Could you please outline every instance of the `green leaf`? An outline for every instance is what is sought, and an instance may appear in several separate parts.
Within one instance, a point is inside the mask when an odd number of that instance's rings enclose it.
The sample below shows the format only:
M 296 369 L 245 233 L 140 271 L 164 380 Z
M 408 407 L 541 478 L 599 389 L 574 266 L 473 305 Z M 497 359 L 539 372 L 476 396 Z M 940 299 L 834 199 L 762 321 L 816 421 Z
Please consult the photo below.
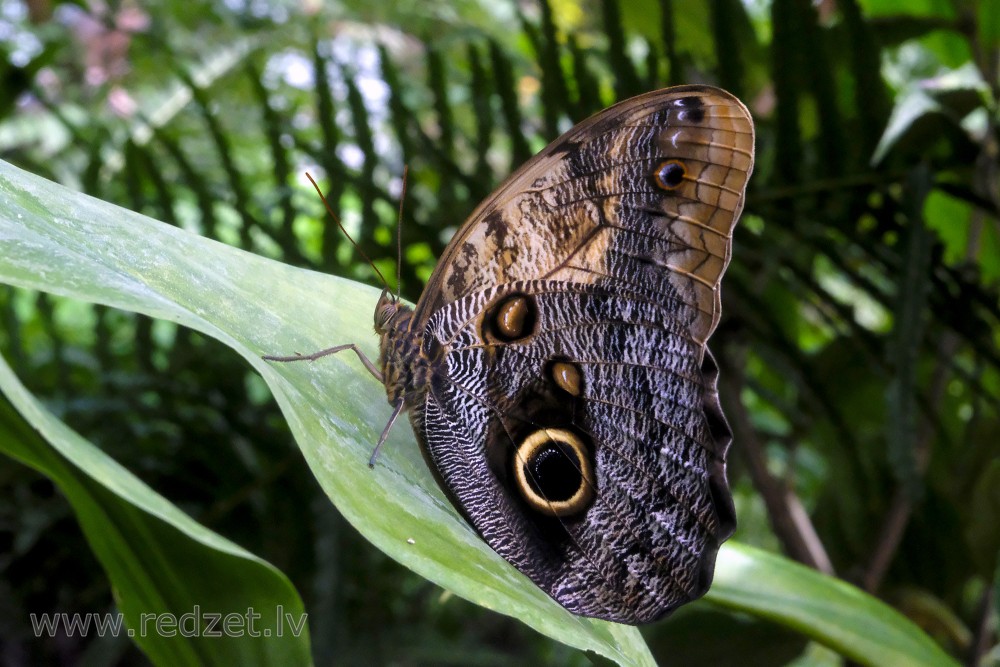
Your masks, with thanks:
M 878 165 L 918 120 L 929 114 L 941 112 L 942 108 L 939 102 L 924 90 L 918 87 L 914 87 L 897 96 L 891 116 L 871 159 L 871 165 Z
M 379 291 L 356 283 L 287 266 L 178 229 L 69 190 L 0 162 L 0 281 L 166 319 L 213 336 L 239 352 L 260 372 L 274 393 L 315 476 L 343 515 L 377 547 L 423 576 L 473 602 L 517 618 L 558 641 L 631 665 L 655 664 L 636 628 L 572 616 L 494 553 L 457 514 L 432 479 L 405 420 L 398 420 L 374 470 L 367 468 L 368 457 L 390 413 L 383 389 L 350 352 L 311 363 L 271 364 L 261 360 L 261 354 L 311 351 L 337 343 L 356 342 L 371 358 L 377 354 L 371 319 Z
M 925 201 L 923 215 L 928 227 L 936 233 L 943 246 L 945 263 L 956 268 L 972 261 L 979 267 L 982 283 L 987 285 L 1000 280 L 1000 246 L 996 230 L 1000 228 L 995 217 L 981 214 L 982 209 L 976 209 L 969 201 L 961 199 L 939 189 L 935 189 L 929 193 Z
M 985 2 L 980 2 L 977 8 L 977 18 L 976 25 L 981 49 L 987 50 L 996 49 L 998 44 L 1000 44 L 1000 12 L 996 11 L 996 6 L 991 3 Z
M 722 606 L 766 618 L 799 631 L 861 664 L 877 667 L 886 665 L 933 666 L 958 665 L 932 639 L 896 610 L 849 584 L 778 556 L 748 546 L 731 544 L 720 551 L 714 584 L 706 598 Z
M 240 665 L 310 664 L 309 635 L 302 602 L 288 579 L 271 565 L 199 525 L 45 410 L 15 377 L 7 364 L 0 358 L 0 388 L 10 402 L 0 400 L 0 450 L 50 477 L 70 502 L 88 542 L 108 574 L 130 636 L 157 665 Z M 213 629 L 209 624 L 218 615 Z
M 0 281 L 169 319 L 217 338 L 243 355 L 266 379 L 280 405 L 314 474 L 344 516 L 380 549 L 423 576 L 473 602 L 517 618 L 549 637 L 629 666 L 654 663 L 637 629 L 570 615 L 487 547 L 453 509 L 433 480 L 406 424 L 401 420 L 393 430 L 374 471 L 365 464 L 390 411 L 382 388 L 350 352 L 310 363 L 268 364 L 259 355 L 307 352 L 334 344 L 356 342 L 372 358 L 377 344 L 371 332 L 373 307 L 379 291 L 337 278 L 287 266 L 190 234 L 52 184 L 0 162 Z M 721 605 L 762 616 L 797 629 L 865 664 L 952 665 L 928 637 L 890 608 L 845 583 L 813 572 L 777 556 L 729 543 L 719 554 L 716 582 L 708 598 Z

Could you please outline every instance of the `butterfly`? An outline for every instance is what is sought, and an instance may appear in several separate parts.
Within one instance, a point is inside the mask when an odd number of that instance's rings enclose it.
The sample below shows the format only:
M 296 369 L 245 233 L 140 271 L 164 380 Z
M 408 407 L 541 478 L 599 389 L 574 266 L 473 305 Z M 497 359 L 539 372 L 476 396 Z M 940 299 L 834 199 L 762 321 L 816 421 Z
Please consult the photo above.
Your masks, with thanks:
M 658 90 L 623 101 L 576 125 L 521 167 L 474 211 L 446 248 L 414 310 L 385 290 L 376 305 L 374 322 L 381 341 L 378 363 L 370 362 L 353 343 L 306 356 L 268 357 L 277 360 L 310 359 L 346 349 L 354 350 L 371 373 L 383 382 L 394 412 L 379 441 L 380 446 L 398 414 L 407 412 L 430 469 L 455 507 L 493 549 L 572 613 L 630 624 L 652 622 L 705 593 L 712 581 L 717 548 L 735 529 L 735 513 L 726 475 L 726 453 L 732 438 L 717 395 L 717 366 L 706 344 L 720 319 L 720 280 L 730 260 L 733 230 L 742 210 L 754 159 L 754 126 L 747 108 L 731 94 L 711 86 L 689 85 Z

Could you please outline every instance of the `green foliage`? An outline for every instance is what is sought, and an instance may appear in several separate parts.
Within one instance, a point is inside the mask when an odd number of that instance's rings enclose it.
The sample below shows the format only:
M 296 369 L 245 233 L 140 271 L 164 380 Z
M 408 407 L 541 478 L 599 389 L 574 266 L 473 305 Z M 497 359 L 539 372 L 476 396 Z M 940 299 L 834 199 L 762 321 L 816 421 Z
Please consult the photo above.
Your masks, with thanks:
M 70 503 L 89 544 L 102 565 L 116 593 L 116 603 L 134 640 L 154 663 L 176 665 L 229 665 L 236 661 L 243 665 L 311 664 L 306 618 L 301 600 L 286 577 L 270 565 L 201 526 L 49 414 L 18 382 L 6 365 L 0 361 L 0 385 L 10 402 L 1 403 L 0 431 L 4 452 L 51 478 Z
M 743 542 L 768 546 L 874 592 L 917 621 L 946 651 L 970 664 L 996 646 L 997 527 L 996 464 L 1000 400 L 1000 221 L 996 13 L 989 4 L 879 0 L 679 3 L 670 1 L 551 3 L 399 3 L 342 14 L 257 3 L 235 11 L 214 3 L 122 8 L 96 22 L 75 5 L 59 6 L 59 21 L 5 13 L 0 118 L 0 156 L 27 169 L 184 229 L 288 263 L 371 283 L 375 277 L 324 213 L 301 175 L 312 171 L 363 250 L 394 284 L 401 166 L 410 166 L 403 215 L 402 291 L 414 299 L 454 228 L 504 175 L 568 125 L 617 99 L 658 85 L 706 80 L 726 85 L 748 102 L 758 123 L 758 163 L 725 285 L 723 322 L 712 343 L 722 367 L 723 397 L 737 436 L 731 462 Z M 199 292 L 200 308 L 178 316 L 175 303 L 123 302 L 84 294 L 85 278 L 52 270 L 81 258 L 71 245 L 22 265 L 28 244 L 0 256 L 10 283 L 39 289 L 0 287 L 0 348 L 16 374 L 52 413 L 202 524 L 281 568 L 304 599 L 315 662 L 495 664 L 499 660 L 567 665 L 583 656 L 437 589 L 370 547 L 343 518 L 362 526 L 363 509 L 330 509 L 337 476 L 361 481 L 345 495 L 383 497 L 372 523 L 400 515 L 393 479 L 374 482 L 363 461 L 384 419 L 377 387 L 348 359 L 277 371 L 246 362 L 274 340 L 310 348 L 351 341 L 370 346 L 370 293 L 352 287 L 303 293 L 292 314 L 230 324 L 227 344 L 252 333 L 259 343 L 235 356 L 189 317 L 233 317 L 219 293 Z M 28 612 L 109 610 L 113 535 L 95 531 L 82 504 L 109 497 L 71 459 L 59 458 L 61 473 L 36 474 L 10 459 L 0 465 L 0 644 L 37 662 L 110 654 L 121 663 L 142 661 L 133 648 L 107 639 L 40 641 L 30 635 Z M 733 646 L 732 664 L 781 664 L 815 652 L 761 619 L 774 618 L 863 662 L 894 664 L 877 653 L 893 643 L 840 641 L 834 613 L 799 622 L 763 610 L 763 600 L 749 620 L 700 603 L 643 632 L 664 663 L 685 643 L 696 647 L 686 664 L 728 664 L 707 647 Z M 328 453 L 295 422 L 296 409 L 322 407 L 335 434 L 348 434 L 335 477 L 318 464 Z M 304 273 L 287 271 L 280 278 L 251 275 L 233 291 L 248 304 L 280 303 Z M 199 529 L 146 513 L 147 501 L 121 510 L 159 539 L 178 533 L 174 550 L 198 549 Z M 725 606 L 728 593 L 765 599 L 771 578 L 729 579 L 734 551 L 724 551 L 712 599 Z M 403 466 L 424 497 L 437 497 L 405 429 L 395 432 L 388 463 Z M 162 255 L 178 286 L 210 270 L 149 237 L 144 259 Z M 355 387 L 366 405 L 339 411 L 307 384 L 335 379 L 331 386 Z M 42 216 L 66 197 L 33 183 L 38 196 L 26 211 Z M 473 599 L 475 585 L 450 582 L 451 564 L 419 571 Z M 821 587 L 797 600 L 774 599 L 773 608 L 793 614 L 827 595 Z M 263 373 L 289 415 L 311 472 L 257 372 Z M 260 573 L 279 590 L 281 577 L 252 557 L 225 552 Z M 408 550 L 394 535 L 374 542 L 397 558 Z M 11 439 L 25 437 L 23 423 L 7 419 Z M 138 563 L 156 549 L 133 550 Z
M 267 350 L 318 349 L 329 335 L 347 338 L 365 327 L 379 291 L 358 284 L 291 267 L 192 235 L 65 189 L 0 163 L 0 192 L 8 203 L 0 225 L 0 256 L 19 258 L 0 264 L 3 282 L 166 319 L 216 338 L 235 349 L 262 374 L 282 409 L 314 474 L 340 512 L 373 544 L 411 569 L 466 599 L 514 618 L 559 641 L 627 665 L 655 664 L 636 628 L 572 616 L 498 556 L 471 531 L 440 491 L 405 426 L 394 431 L 374 471 L 362 464 L 388 408 L 380 400 L 382 387 L 361 371 L 356 358 L 328 358 L 318 363 L 271 365 L 259 358 Z M 15 445 L 9 453 L 51 476 L 70 498 L 90 543 L 119 592 L 119 604 L 131 627 L 140 628 L 142 613 L 181 616 L 197 606 L 225 615 L 251 609 L 273 621 L 273 609 L 287 610 L 298 623 L 302 605 L 278 572 L 244 572 L 248 564 L 225 562 L 215 569 L 208 564 L 234 555 L 253 558 L 199 526 L 38 407 L 5 366 L 0 366 L 0 387 L 53 447 L 26 436 L 33 448 Z M 775 619 L 836 648 L 864 664 L 948 665 L 950 661 L 934 643 L 901 615 L 852 586 L 767 553 L 732 544 L 721 553 L 710 599 L 733 609 Z M 251 655 L 264 664 L 303 664 L 303 645 L 274 646 L 265 639 L 161 637 L 151 632 L 142 649 L 159 664 L 248 662 Z M 160 538 L 161 527 L 143 525 L 134 515 L 142 511 L 173 523 L 174 532 Z M 271 579 L 284 586 L 285 597 L 264 594 Z M 254 597 L 234 599 L 250 581 Z M 257 632 L 277 631 L 277 626 L 260 623 Z M 73 464 L 90 477 L 79 483 Z M 375 355 L 371 340 L 363 342 L 366 354 Z M 317 294 L 330 298 L 316 305 Z

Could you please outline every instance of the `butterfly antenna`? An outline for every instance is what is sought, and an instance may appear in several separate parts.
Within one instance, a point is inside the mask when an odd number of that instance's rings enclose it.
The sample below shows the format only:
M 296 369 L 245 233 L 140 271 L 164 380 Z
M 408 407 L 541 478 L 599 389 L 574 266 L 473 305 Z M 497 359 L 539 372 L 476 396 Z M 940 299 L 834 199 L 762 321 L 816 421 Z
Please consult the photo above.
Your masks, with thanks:
M 339 217 L 333 210 L 324 194 L 310 173 L 306 172 L 306 176 L 316 191 L 324 205 L 328 213 L 334 220 L 342 232 L 361 256 L 366 260 L 381 280 L 387 290 L 389 289 L 388 283 L 382 273 L 374 263 L 349 234 L 342 223 Z
M 408 165 L 404 165 L 403 169 L 401 193 L 400 192 L 397 226 L 397 302 L 401 297 L 401 277 L 402 255 L 402 229 L 403 209 L 407 187 L 408 173 Z

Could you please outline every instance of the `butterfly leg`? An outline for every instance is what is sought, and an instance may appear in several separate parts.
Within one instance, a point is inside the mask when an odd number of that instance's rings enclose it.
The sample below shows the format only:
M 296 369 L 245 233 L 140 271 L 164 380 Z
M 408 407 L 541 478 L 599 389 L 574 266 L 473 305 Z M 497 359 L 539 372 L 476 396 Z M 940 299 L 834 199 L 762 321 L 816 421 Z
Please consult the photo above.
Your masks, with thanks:
M 307 355 L 297 354 L 288 356 L 263 355 L 262 359 L 277 362 L 311 361 L 349 349 L 355 352 L 365 367 L 379 382 L 383 382 L 383 374 L 354 343 L 331 347 Z
M 400 397 L 394 405 L 394 410 L 382 432 L 369 460 L 369 467 L 374 468 L 379 452 L 382 446 L 387 438 L 391 428 L 399 415 L 402 411 L 404 406 L 404 399 Z

